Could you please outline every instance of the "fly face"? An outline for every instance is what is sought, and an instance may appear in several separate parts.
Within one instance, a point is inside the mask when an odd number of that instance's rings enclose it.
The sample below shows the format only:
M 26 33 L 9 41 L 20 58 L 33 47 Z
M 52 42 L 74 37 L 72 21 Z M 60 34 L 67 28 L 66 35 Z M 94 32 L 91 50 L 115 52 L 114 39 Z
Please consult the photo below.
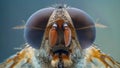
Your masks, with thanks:
M 77 50 L 78 52 L 79 50 L 79 54 L 81 50 L 91 46 L 94 41 L 95 37 L 95 27 L 85 28 L 87 29 L 80 29 L 82 28 L 90 26 L 94 26 L 94 24 L 91 18 L 83 11 L 76 8 L 68 8 L 59 6 L 58 8 L 49 8 L 43 9 L 35 13 L 31 16 L 27 22 L 24 35 L 27 42 L 29 44 L 33 47 L 37 49 L 43 50 L 47 53 L 46 54 L 51 56 L 53 58 L 49 61 L 51 61 L 51 65 L 54 67 L 58 67 L 60 63 L 64 67 L 70 67 L 73 63 L 73 55 L 78 55 L 78 54 Z M 76 56 L 79 57 L 81 56 Z

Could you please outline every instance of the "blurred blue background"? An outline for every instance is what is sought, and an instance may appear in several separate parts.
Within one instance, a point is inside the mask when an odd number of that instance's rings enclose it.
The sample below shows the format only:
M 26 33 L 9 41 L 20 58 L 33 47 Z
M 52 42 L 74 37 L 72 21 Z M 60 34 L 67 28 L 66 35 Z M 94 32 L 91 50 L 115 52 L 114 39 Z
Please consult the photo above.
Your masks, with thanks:
M 75 7 L 83 10 L 86 12 L 95 20 L 99 18 L 100 19 L 99 22 L 100 23 L 105 25 L 109 27 L 105 29 L 99 28 L 97 28 L 96 38 L 95 42 L 102 51 L 110 55 L 115 59 L 118 61 L 120 61 L 120 26 L 120 0 L 0 0 L 0 62 L 2 62 L 9 57 L 17 52 L 18 51 L 13 49 L 16 47 L 19 47 L 23 45 L 25 42 L 23 36 L 23 30 L 13 30 L 12 27 L 19 25 L 25 24 L 21 22 L 23 21 L 22 20 L 28 21 L 27 20 L 31 14 L 42 8 L 45 8 L 61 2 L 65 3 L 69 6 Z

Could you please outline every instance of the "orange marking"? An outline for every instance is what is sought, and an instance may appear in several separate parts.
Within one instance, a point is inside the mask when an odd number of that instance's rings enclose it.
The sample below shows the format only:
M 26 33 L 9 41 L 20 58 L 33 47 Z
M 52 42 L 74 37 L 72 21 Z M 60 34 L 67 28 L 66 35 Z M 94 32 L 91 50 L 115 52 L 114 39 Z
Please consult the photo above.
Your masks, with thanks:
M 62 59 L 65 60 L 69 60 L 69 55 L 62 54 Z
M 55 28 L 56 27 L 52 27 L 49 32 L 49 43 L 52 48 L 55 44 L 56 44 L 57 40 L 58 37 L 57 32 Z
M 53 60 L 58 60 L 59 58 L 57 54 L 53 55 Z
M 116 64 L 118 62 L 113 61 L 113 59 L 109 56 L 108 55 L 103 53 L 98 49 L 96 47 L 92 47 L 88 49 L 87 52 L 86 57 L 88 62 L 92 62 L 94 57 L 95 58 L 96 58 L 104 64 L 106 68 L 110 67 L 111 68 L 112 68 L 111 65 L 108 64 L 105 59 L 108 59 L 112 64 Z
M 12 64 L 11 64 L 10 68 L 15 68 L 15 66 L 21 62 L 26 59 L 26 63 L 30 63 L 33 56 L 33 52 L 35 52 L 30 48 L 26 48 L 24 49 L 18 53 L 12 58 L 8 59 L 7 62 L 8 64 L 12 62 L 14 63 Z
M 70 43 L 71 39 L 71 31 L 69 27 L 65 27 L 64 34 L 65 45 L 67 48 Z

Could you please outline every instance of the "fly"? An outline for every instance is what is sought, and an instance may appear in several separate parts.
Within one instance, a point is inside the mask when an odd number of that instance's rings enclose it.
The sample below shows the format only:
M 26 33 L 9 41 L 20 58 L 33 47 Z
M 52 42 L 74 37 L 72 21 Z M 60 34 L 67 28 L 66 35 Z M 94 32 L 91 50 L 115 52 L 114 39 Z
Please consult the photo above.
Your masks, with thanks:
M 25 66 L 33 66 L 33 68 L 40 68 L 40 66 L 44 68 L 87 68 L 92 68 L 99 67 L 103 66 L 103 68 L 109 68 L 107 67 L 114 68 L 119 68 L 120 66 L 120 64 L 113 59 L 109 56 L 108 55 L 103 53 L 100 49 L 95 46 L 94 42 L 96 34 L 96 27 L 105 28 L 107 28 L 108 27 L 99 23 L 94 23 L 94 22 L 89 15 L 82 10 L 81 10 L 77 8 L 72 8 L 63 6 L 59 5 L 61 6 L 45 8 L 38 11 L 31 15 L 26 24 L 25 25 L 13 27 L 13 29 L 24 29 L 24 35 L 26 43 L 27 46 L 18 53 L 14 57 L 10 58 L 6 61 L 6 66 L 4 64 L 3 66 L 7 67 L 12 68 L 17 67 L 21 68 Z M 11 65 L 8 64 L 12 63 L 11 64 Z

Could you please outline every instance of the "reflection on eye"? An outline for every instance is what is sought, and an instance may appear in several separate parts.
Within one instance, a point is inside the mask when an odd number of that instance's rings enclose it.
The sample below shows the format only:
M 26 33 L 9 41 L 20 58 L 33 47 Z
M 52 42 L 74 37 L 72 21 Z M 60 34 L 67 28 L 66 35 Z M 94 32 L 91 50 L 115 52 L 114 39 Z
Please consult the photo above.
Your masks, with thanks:
M 55 23 L 54 22 L 53 27 L 57 27 L 57 24 Z
M 63 25 L 64 27 L 69 25 L 66 24 L 68 23 L 64 23 Z

